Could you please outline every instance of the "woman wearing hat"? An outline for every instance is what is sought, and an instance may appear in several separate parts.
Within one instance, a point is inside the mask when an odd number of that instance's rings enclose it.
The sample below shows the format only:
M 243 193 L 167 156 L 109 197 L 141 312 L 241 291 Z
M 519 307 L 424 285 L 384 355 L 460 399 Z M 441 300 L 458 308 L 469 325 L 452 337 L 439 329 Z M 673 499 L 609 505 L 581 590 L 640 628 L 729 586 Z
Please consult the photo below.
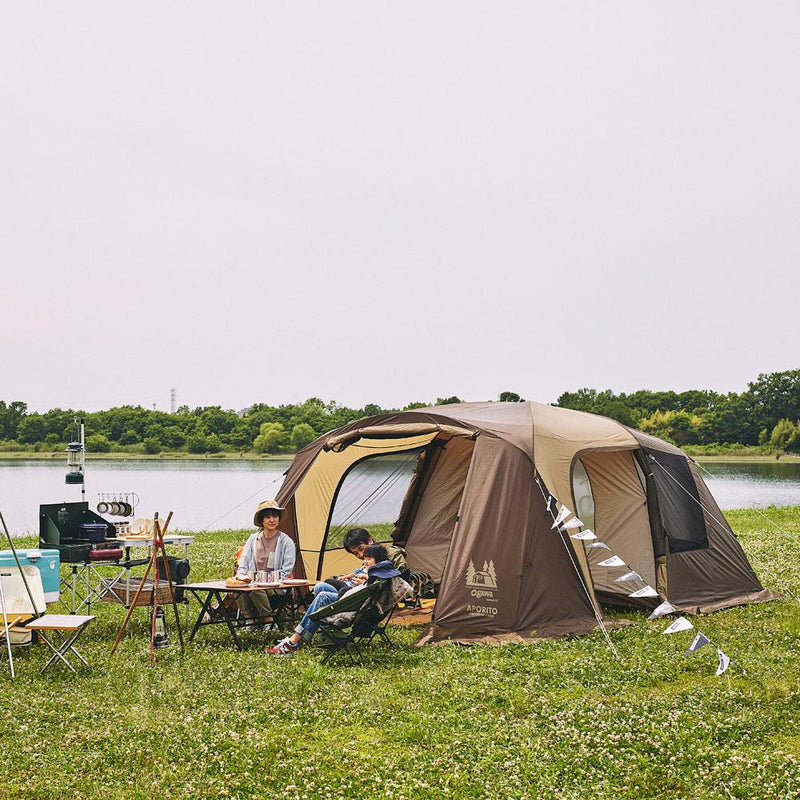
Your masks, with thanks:
M 287 534 L 279 530 L 281 514 L 284 509 L 273 500 L 265 500 L 259 504 L 254 516 L 254 524 L 259 530 L 252 534 L 245 543 L 237 569 L 237 577 L 248 576 L 252 578 L 256 572 L 265 570 L 278 571 L 280 580 L 288 579 L 294 567 L 296 556 L 295 544 Z M 237 603 L 242 614 L 247 617 L 259 616 L 268 616 L 273 612 L 267 591 L 254 591 L 238 594 Z

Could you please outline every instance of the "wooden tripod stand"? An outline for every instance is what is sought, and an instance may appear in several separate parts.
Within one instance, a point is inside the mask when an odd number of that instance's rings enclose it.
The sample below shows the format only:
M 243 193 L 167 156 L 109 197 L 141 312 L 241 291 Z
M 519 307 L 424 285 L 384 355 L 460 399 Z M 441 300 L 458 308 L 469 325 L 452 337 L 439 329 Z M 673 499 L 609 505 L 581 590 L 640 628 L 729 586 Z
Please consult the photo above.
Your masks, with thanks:
M 173 583 L 170 572 L 169 563 L 164 544 L 164 539 L 172 514 L 171 510 L 161 530 L 157 511 L 154 516 L 153 544 L 150 558 L 140 583 L 135 593 L 111 650 L 111 655 L 115 652 L 134 610 L 149 574 L 153 570 L 152 605 L 150 649 L 149 647 L 151 666 L 155 664 L 155 639 L 157 610 L 161 604 L 158 599 L 161 567 L 162 564 L 166 576 L 169 594 L 169 602 L 174 610 L 176 626 L 182 652 L 185 648 Z

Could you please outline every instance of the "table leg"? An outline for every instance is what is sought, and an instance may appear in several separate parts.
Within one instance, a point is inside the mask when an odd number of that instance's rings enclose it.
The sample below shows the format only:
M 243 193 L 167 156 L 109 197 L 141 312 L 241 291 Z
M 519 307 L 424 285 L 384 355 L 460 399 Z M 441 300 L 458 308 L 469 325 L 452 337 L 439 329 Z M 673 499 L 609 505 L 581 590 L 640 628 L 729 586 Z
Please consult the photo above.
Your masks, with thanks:
M 211 614 L 211 604 L 213 597 L 213 592 L 207 592 L 205 599 L 202 602 L 201 608 L 193 627 L 188 640 L 191 642 L 199 628 L 203 623 L 203 618 L 206 613 Z M 190 590 L 193 595 L 199 600 L 200 598 L 195 590 Z
M 53 653 L 53 654 L 39 673 L 43 673 L 58 657 L 74 674 L 76 670 L 68 661 L 65 656 L 70 650 L 77 656 L 84 665 L 88 667 L 88 662 L 77 650 L 73 645 L 83 631 L 83 626 L 67 637 L 66 636 L 60 646 L 56 647 L 47 637 L 42 630 L 39 630 L 39 634 L 42 640 L 46 643 Z
M 237 635 L 233 621 L 225 605 L 222 593 L 217 590 L 212 590 L 217 600 L 218 608 L 222 613 L 225 622 L 238 649 L 241 650 L 243 649 L 242 645 Z

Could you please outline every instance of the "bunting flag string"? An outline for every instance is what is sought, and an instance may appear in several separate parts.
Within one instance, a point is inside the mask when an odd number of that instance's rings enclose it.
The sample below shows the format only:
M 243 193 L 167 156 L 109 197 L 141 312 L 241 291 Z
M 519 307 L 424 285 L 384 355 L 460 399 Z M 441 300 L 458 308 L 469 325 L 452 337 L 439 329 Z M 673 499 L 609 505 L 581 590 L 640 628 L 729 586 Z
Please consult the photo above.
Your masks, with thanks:
M 604 560 L 599 562 L 599 566 L 612 567 L 627 566 L 623 560 L 616 555 L 614 555 Z
M 645 586 L 631 593 L 627 596 L 633 598 L 652 597 L 659 597 L 658 592 L 654 588 L 649 585 L 645 585 Z
M 555 519 L 555 520 L 551 526 L 551 530 L 559 527 L 566 517 L 572 514 L 572 511 L 565 506 L 563 504 Z
M 648 620 L 651 620 L 665 616 L 676 611 L 675 607 L 668 602 L 665 601 L 655 608 L 648 618 Z
M 696 652 L 711 641 L 701 632 L 699 630 L 689 647 L 686 651 L 686 654 L 692 654 Z
M 717 648 L 718 663 L 718 667 L 715 674 L 718 676 L 720 676 L 727 670 L 730 663 L 730 659 L 721 649 Z
M 680 616 L 665 629 L 662 633 L 665 634 L 671 634 L 685 630 L 693 629 L 694 627 L 690 621 L 683 616 Z
M 610 551 L 612 555 L 597 563 L 599 567 L 626 567 L 628 571 L 616 578 L 614 583 L 623 583 L 631 581 L 644 581 L 640 574 L 634 570 L 591 530 L 587 528 L 582 531 L 570 534 L 570 538 L 584 542 L 587 549 L 601 549 Z M 708 637 L 698 629 L 685 654 L 694 654 L 707 644 L 713 644 L 716 648 L 718 663 L 716 675 L 720 676 L 726 672 L 730 664 L 730 658 Z M 584 523 L 576 516 L 567 522 L 564 521 L 574 513 L 563 503 L 551 526 L 551 530 L 556 529 L 562 534 L 573 529 L 585 527 Z M 661 634 L 672 634 L 688 630 L 696 630 L 692 622 L 684 616 L 678 616 Z M 648 615 L 648 620 L 654 620 L 677 612 L 676 608 L 665 599 Z M 642 587 L 628 594 L 629 598 L 659 597 L 658 591 L 646 583 Z M 547 494 L 547 510 L 552 516 L 558 499 L 551 494 Z M 600 624 L 610 644 L 605 628 Z
M 695 653 L 708 644 L 713 644 L 716 648 L 718 662 L 718 666 L 715 675 L 720 676 L 725 673 L 730 664 L 730 658 L 708 637 L 700 631 L 697 631 L 685 654 L 689 655 Z M 695 629 L 695 626 L 687 619 L 683 616 L 680 616 L 669 625 L 661 634 L 671 634 L 686 630 Z M 650 618 L 652 618 L 661 610 L 658 616 L 662 615 L 671 612 L 667 610 L 662 610 L 662 606 L 669 606 L 669 603 L 663 603 L 652 613 Z M 670 610 L 675 610 L 671 605 Z

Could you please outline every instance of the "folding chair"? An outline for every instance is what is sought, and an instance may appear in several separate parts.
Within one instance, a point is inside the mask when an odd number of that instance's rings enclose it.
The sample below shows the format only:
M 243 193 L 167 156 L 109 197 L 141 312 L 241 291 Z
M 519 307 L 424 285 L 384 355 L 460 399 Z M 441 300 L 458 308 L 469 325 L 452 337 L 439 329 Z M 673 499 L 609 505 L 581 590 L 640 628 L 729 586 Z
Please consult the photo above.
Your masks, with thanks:
M 326 663 L 338 653 L 344 651 L 354 666 L 362 659 L 362 650 L 376 637 L 384 641 L 391 648 L 395 647 L 386 633 L 386 628 L 396 607 L 396 602 L 380 602 L 385 594 L 384 589 L 389 579 L 368 584 L 327 606 L 322 607 L 310 615 L 311 619 L 319 624 L 319 645 L 327 651 L 321 662 Z

